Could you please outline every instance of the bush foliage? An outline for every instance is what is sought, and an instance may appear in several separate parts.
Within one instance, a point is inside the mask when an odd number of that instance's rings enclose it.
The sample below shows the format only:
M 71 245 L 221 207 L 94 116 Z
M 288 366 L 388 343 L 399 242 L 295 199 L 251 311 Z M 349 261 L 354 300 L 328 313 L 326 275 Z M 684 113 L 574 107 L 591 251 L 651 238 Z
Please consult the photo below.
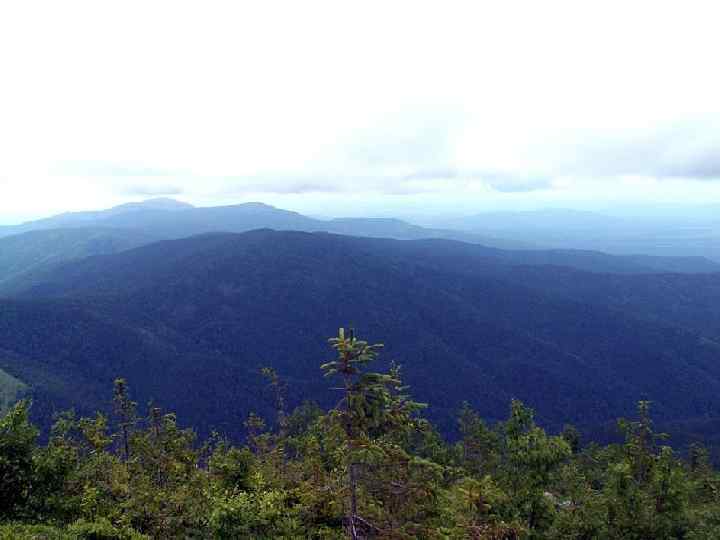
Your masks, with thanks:
M 720 479 L 703 448 L 695 445 L 682 460 L 653 428 L 649 402 L 639 402 L 637 419 L 618 421 L 625 443 L 605 446 L 583 445 L 577 429 L 567 425 L 561 434 L 549 434 L 535 423 L 533 411 L 517 400 L 511 402 L 506 420 L 489 425 L 467 404 L 458 413 L 459 441 L 445 441 L 423 416 L 424 405 L 413 401 L 396 365 L 381 374 L 370 370 L 380 348 L 341 330 L 330 342 L 337 357 L 322 366 L 330 384 L 339 388 L 337 406 L 326 412 L 308 401 L 293 411 L 285 411 L 286 384 L 275 370 L 263 370 L 275 395 L 276 417 L 264 419 L 252 414 L 247 421 L 245 446 L 237 446 L 217 433 L 200 443 L 191 429 L 181 428 L 174 414 L 150 407 L 146 417 L 139 417 L 126 382 L 116 381 L 114 415 L 78 418 L 71 412 L 59 414 L 49 439 L 41 444 L 29 417 L 30 402 L 20 400 L 0 421 L 0 538 L 140 540 L 146 538 L 240 538 L 545 539 L 720 539 Z

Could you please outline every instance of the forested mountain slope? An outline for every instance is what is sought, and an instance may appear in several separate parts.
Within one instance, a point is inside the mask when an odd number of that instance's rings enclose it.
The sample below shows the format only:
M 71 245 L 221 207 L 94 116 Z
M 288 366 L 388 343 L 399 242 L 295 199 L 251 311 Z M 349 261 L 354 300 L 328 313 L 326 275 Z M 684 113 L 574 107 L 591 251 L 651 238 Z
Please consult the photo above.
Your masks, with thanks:
M 511 397 L 521 398 L 537 410 L 540 421 L 554 427 L 569 420 L 590 429 L 633 411 L 637 399 L 652 399 L 658 420 L 679 422 L 720 416 L 720 346 L 695 327 L 678 328 L 669 320 L 654 320 L 633 310 L 578 297 L 532 282 L 521 285 L 525 270 L 494 258 L 463 251 L 464 244 L 435 241 L 410 242 L 264 230 L 241 234 L 215 234 L 153 244 L 117 254 L 92 257 L 64 264 L 0 307 L 0 346 L 5 354 L 1 368 L 63 405 L 74 404 L 90 408 L 104 404 L 99 393 L 117 376 L 126 376 L 144 403 L 152 399 L 179 411 L 193 426 L 241 434 L 241 419 L 252 409 L 266 410 L 257 373 L 260 366 L 271 365 L 288 380 L 291 401 L 312 397 L 331 404 L 335 398 L 327 391 L 316 366 L 327 356 L 322 341 L 341 324 L 356 325 L 371 341 L 384 340 L 390 345 L 383 357 L 400 362 L 417 398 L 432 404 L 432 414 L 444 430 L 453 431 L 454 415 L 463 400 L 471 401 L 488 419 L 501 418 Z M 605 283 L 606 275 L 578 271 L 575 279 Z M 658 289 L 658 306 L 676 301 Z M 720 276 L 708 276 L 709 291 Z M 556 268 L 537 266 L 538 275 Z M 619 281 L 641 277 L 613 276 Z
M 93 255 L 114 253 L 156 241 L 219 232 L 243 232 L 264 227 L 278 230 L 321 231 L 359 236 L 410 240 L 429 239 L 454 240 L 471 244 L 475 247 L 462 246 L 446 247 L 442 243 L 430 244 L 429 249 L 454 251 L 465 257 L 493 259 L 497 262 L 534 265 L 550 264 L 597 272 L 626 273 L 704 273 L 720 271 L 720 264 L 701 257 L 657 257 L 638 255 L 612 256 L 597 251 L 528 249 L 530 244 L 519 242 L 507 242 L 496 237 L 453 230 L 424 228 L 397 219 L 363 218 L 319 220 L 259 203 L 250 203 L 231 206 L 199 208 L 170 199 L 152 199 L 139 203 L 131 203 L 101 211 L 68 213 L 12 227 L 0 227 L 0 296 L 28 286 L 39 275 L 53 271 L 57 263 Z
M 509 241 L 480 233 L 424 228 L 396 219 L 359 218 L 322 220 L 309 217 L 296 212 L 281 209 L 262 203 L 246 203 L 226 206 L 196 207 L 170 199 L 151 199 L 138 203 L 126 204 L 100 211 L 67 213 L 14 226 L 0 227 L 0 237 L 32 231 L 60 228 L 107 228 L 140 230 L 159 239 L 173 239 L 214 232 L 243 232 L 260 228 L 270 228 L 279 230 L 322 231 L 356 235 L 403 239 L 442 238 L 464 241 L 505 248 L 526 248 L 532 245 L 521 241 Z
M 585 273 L 569 268 L 556 266 L 536 267 L 523 265 L 515 267 L 506 277 L 512 282 L 557 296 L 588 304 L 609 307 L 643 318 L 699 332 L 706 338 L 720 342 L 720 273 L 713 273 L 693 275 L 671 273 L 621 276 L 610 274 L 595 274 L 590 277 Z
M 94 255 L 114 253 L 153 242 L 159 239 L 148 233 L 137 230 L 86 227 L 77 228 L 37 230 L 0 238 L 0 287 L 10 281 L 23 279 L 26 274 L 41 270 L 48 270 L 54 267 L 57 263 Z
M 421 257 L 426 264 L 434 264 L 443 269 L 474 272 L 484 270 L 492 272 L 507 265 L 550 266 L 565 267 L 598 273 L 621 274 L 660 274 L 670 272 L 688 274 L 708 274 L 720 271 L 720 265 L 699 257 L 685 257 L 612 256 L 600 252 L 577 250 L 514 250 L 500 249 L 477 244 L 440 239 L 426 239 L 403 243 L 378 241 L 371 245 L 388 254 Z M 153 232 L 137 229 L 113 229 L 87 228 L 38 230 L 0 239 L 0 297 L 9 296 L 38 284 L 52 280 L 58 264 L 96 254 L 111 254 L 151 243 L 163 237 Z M 362 229 L 367 235 L 373 236 L 373 230 Z M 196 243 L 187 239 L 188 250 Z

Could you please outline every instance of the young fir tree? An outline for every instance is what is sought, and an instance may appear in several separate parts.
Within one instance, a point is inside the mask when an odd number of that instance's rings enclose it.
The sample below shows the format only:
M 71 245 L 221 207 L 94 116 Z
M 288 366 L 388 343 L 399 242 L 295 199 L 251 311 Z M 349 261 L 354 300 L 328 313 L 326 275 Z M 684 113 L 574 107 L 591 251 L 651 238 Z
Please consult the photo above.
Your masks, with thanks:
M 399 367 L 393 366 L 388 373 L 365 371 L 367 365 L 376 359 L 382 344 L 371 344 L 356 337 L 352 329 L 346 334 L 344 328 L 339 328 L 338 336 L 328 341 L 337 353 L 336 359 L 320 366 L 326 377 L 338 377 L 342 382 L 343 398 L 332 413 L 342 427 L 347 443 L 347 480 L 350 498 L 346 524 L 349 535 L 353 540 L 360 538 L 360 530 L 378 530 L 358 514 L 358 477 L 362 454 L 371 451 L 373 438 L 411 423 L 411 415 L 424 405 L 409 400 L 399 377 Z
M 123 449 L 125 462 L 130 459 L 130 436 L 133 428 L 137 421 L 136 410 L 137 404 L 130 400 L 126 380 L 118 377 L 114 382 L 114 405 L 120 431 L 121 445 Z
M 512 400 L 510 417 L 504 424 L 504 477 L 517 512 L 527 523 L 529 529 L 538 531 L 546 529 L 551 524 L 553 500 L 545 495 L 550 482 L 551 476 L 571 454 L 570 445 L 560 436 L 550 436 L 540 427 L 535 424 L 533 411 L 518 400 Z
M 284 381 L 280 377 L 274 368 L 264 366 L 261 370 L 261 375 L 267 379 L 272 390 L 276 414 L 276 418 L 278 429 L 278 434 L 280 438 L 284 438 L 287 433 L 287 415 L 285 394 L 286 396 L 287 387 Z

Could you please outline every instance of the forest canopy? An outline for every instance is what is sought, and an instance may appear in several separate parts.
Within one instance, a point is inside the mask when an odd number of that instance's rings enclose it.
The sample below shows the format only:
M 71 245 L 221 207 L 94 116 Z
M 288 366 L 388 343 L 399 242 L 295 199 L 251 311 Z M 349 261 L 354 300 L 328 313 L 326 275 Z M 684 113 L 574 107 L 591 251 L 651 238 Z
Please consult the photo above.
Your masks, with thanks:
M 240 445 L 217 433 L 200 442 L 191 428 L 182 428 L 175 415 L 150 404 L 142 415 L 124 379 L 115 380 L 112 413 L 79 418 L 71 411 L 59 413 L 48 440 L 40 443 L 39 431 L 30 420 L 31 402 L 19 401 L 0 419 L 0 538 L 95 539 L 194 538 L 358 538 L 501 539 L 715 539 L 720 537 L 720 479 L 703 447 L 692 445 L 687 456 L 678 456 L 653 427 L 651 402 L 639 401 L 636 418 L 617 421 L 624 442 L 610 445 L 583 444 L 581 432 L 569 424 L 558 434 L 548 433 L 535 423 L 533 411 L 516 399 L 510 403 L 506 420 L 490 424 L 467 403 L 456 413 L 460 440 L 446 441 L 424 416 L 427 405 L 414 401 L 397 364 L 384 371 L 372 371 L 383 346 L 365 342 L 342 328 L 330 341 L 334 356 L 320 367 L 339 397 L 336 406 L 327 411 L 309 401 L 288 412 L 285 396 L 289 382 L 269 366 L 262 371 L 275 402 L 274 419 L 250 414 L 245 422 L 246 441 Z

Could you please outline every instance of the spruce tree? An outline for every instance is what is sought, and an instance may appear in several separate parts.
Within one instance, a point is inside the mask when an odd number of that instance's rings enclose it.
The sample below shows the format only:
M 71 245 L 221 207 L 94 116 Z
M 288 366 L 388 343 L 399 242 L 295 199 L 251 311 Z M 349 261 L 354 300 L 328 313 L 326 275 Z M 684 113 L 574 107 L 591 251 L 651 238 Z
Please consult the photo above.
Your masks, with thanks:
M 114 405 L 120 431 L 121 444 L 124 452 L 124 460 L 128 461 L 130 457 L 130 433 L 137 421 L 136 412 L 136 403 L 130 400 L 126 380 L 121 378 L 117 378 L 114 383 Z
M 350 500 L 346 524 L 349 535 L 353 540 L 360 538 L 360 529 L 377 530 L 375 526 L 358 514 L 358 477 L 362 451 L 369 452 L 371 448 L 372 438 L 409 424 L 412 413 L 423 406 L 409 399 L 399 377 L 399 367 L 394 365 L 387 373 L 366 371 L 367 365 L 376 359 L 383 344 L 371 344 L 356 337 L 352 329 L 346 334 L 344 328 L 339 328 L 338 336 L 329 340 L 337 355 L 336 359 L 321 365 L 326 377 L 339 377 L 343 386 L 337 389 L 343 392 L 343 397 L 332 414 L 342 427 L 347 443 L 347 478 Z

